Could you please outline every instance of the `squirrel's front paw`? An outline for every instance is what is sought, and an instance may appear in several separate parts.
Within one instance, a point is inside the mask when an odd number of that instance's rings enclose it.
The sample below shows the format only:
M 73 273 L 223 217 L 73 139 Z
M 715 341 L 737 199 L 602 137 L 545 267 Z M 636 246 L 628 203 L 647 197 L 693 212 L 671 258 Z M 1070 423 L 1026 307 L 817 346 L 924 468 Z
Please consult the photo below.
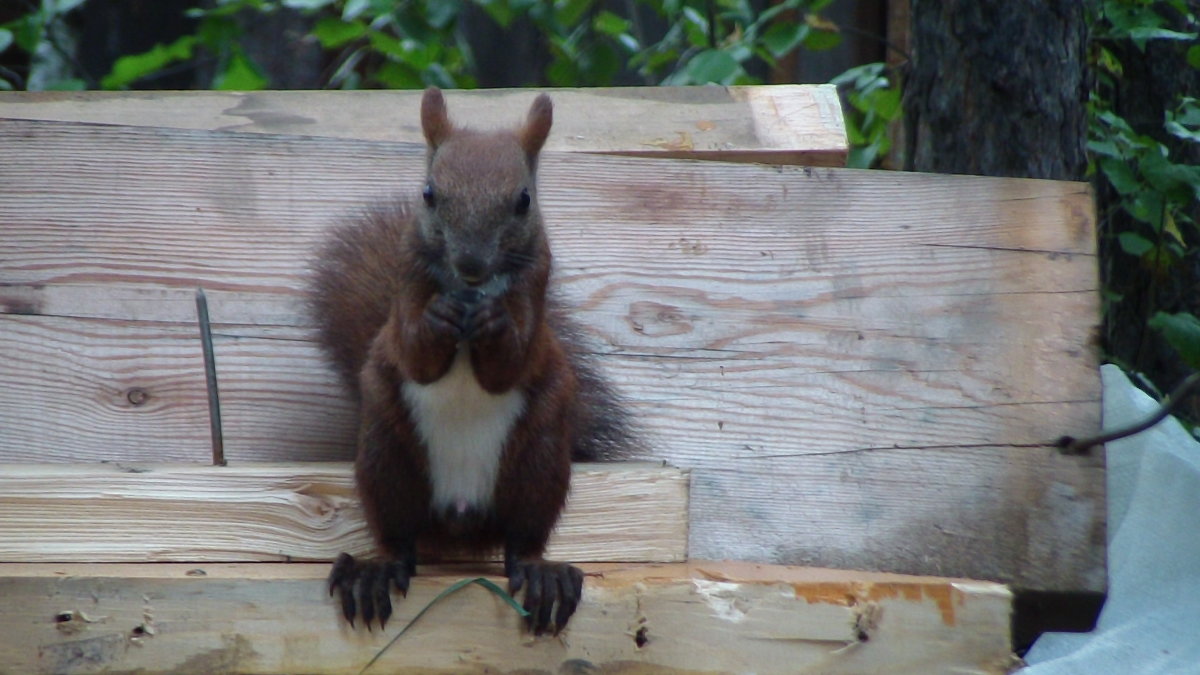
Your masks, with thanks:
M 493 296 L 481 296 L 476 302 L 468 306 L 464 326 L 464 340 L 475 341 L 493 339 L 509 331 L 512 325 L 511 319 L 501 297 Z
M 344 551 L 337 558 L 328 578 L 329 592 L 331 596 L 336 592 L 340 597 L 343 616 L 354 627 L 356 617 L 361 616 L 366 627 L 370 631 L 372 622 L 377 616 L 381 630 L 385 626 L 392 613 L 390 591 L 393 586 L 404 596 L 407 592 L 411 575 L 409 567 L 401 562 L 393 560 L 374 560 L 360 561 Z
M 550 632 L 556 635 L 564 628 L 576 609 L 582 596 L 583 574 L 580 569 L 569 564 L 538 559 L 518 561 L 509 573 L 509 592 L 514 595 L 524 587 L 525 595 L 523 606 L 530 614 L 526 621 L 526 627 L 538 636 Z
M 468 330 L 472 303 L 467 302 L 456 294 L 439 294 L 434 296 L 424 310 L 425 321 L 435 336 L 455 343 L 466 338 L 466 334 Z

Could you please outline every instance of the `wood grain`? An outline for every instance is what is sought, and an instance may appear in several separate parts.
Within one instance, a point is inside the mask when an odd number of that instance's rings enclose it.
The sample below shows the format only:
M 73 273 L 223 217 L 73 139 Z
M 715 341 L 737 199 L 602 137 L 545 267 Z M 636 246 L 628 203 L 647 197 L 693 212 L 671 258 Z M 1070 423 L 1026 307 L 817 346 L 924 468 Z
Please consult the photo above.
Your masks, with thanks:
M 355 496 L 351 464 L 342 462 L 271 463 L 225 466 L 138 464 L 122 462 L 104 465 L 60 464 L 0 464 L 0 562 L 66 562 L 82 560 L 102 562 L 330 560 L 343 550 L 357 555 L 371 555 L 375 550 Z M 688 521 L 687 473 L 677 469 L 642 463 L 582 464 L 575 467 L 569 504 L 550 544 L 549 555 L 563 560 L 673 562 L 686 560 Z
M 1103 589 L 1103 457 L 1062 458 L 1043 445 L 1063 433 L 1085 433 L 1099 427 L 1099 380 L 1090 337 L 1099 312 L 1090 197 L 1086 185 L 1048 181 L 773 167 L 550 153 L 543 161 L 541 195 L 551 227 L 559 283 L 588 329 L 593 348 L 640 416 L 656 456 L 693 471 L 691 555 L 986 578 L 1046 589 Z M 14 357 L 0 362 L 0 461 L 204 461 L 208 430 L 191 298 L 196 285 L 207 288 L 215 327 L 229 455 L 236 461 L 349 459 L 352 414 L 309 341 L 300 308 L 306 258 L 330 223 L 374 198 L 419 187 L 423 152 L 415 146 L 358 140 L 0 120 L 0 141 L 16 160 L 0 167 L 0 218 L 6 233 L 0 257 L 0 349 Z M 141 407 L 121 402 L 133 387 L 150 394 Z
M 548 150 L 817 166 L 845 166 L 848 146 L 837 90 L 833 85 L 789 85 L 768 87 L 631 87 L 546 90 L 555 101 L 555 131 L 547 143 Z M 279 134 L 424 143 L 418 123 L 421 91 L 303 91 L 203 92 L 164 91 L 158 92 L 0 92 L 0 118 L 79 122 L 249 133 Z M 453 118 L 463 124 L 487 129 L 522 121 L 535 94 L 530 90 L 456 90 L 446 93 Z
M 636 567 L 588 565 L 583 602 L 563 637 L 532 639 L 521 634 L 515 614 L 483 589 L 471 586 L 438 602 L 367 672 L 528 672 L 683 673 L 687 672 L 828 673 L 907 672 L 1004 673 L 1016 663 L 1009 651 L 1010 593 L 1000 585 L 949 579 L 704 562 Z M 481 569 L 422 568 L 385 631 L 354 632 L 337 619 L 337 609 L 323 587 L 327 564 L 179 565 L 0 566 L 0 634 L 0 672 L 122 672 L 356 673 L 434 596 L 460 578 L 477 576 Z

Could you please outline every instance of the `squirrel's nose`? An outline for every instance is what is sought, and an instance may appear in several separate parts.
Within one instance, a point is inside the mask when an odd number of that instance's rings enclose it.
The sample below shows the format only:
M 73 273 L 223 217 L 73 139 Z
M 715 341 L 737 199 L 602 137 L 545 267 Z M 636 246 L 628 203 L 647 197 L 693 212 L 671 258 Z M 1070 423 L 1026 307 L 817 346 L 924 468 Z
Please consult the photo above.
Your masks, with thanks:
M 453 261 L 453 266 L 456 273 L 463 282 L 471 286 L 475 286 L 480 284 L 485 280 L 486 262 L 480 257 L 469 253 L 456 256 Z

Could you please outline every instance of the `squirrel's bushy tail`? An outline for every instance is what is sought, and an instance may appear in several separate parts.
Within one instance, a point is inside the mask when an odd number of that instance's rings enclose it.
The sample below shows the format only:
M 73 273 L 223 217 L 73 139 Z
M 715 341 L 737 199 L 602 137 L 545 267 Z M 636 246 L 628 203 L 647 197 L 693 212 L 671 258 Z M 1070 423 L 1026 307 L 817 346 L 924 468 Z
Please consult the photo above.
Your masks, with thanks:
M 559 335 L 578 382 L 576 417 L 572 426 L 576 431 L 571 450 L 573 462 L 601 462 L 635 459 L 646 454 L 630 412 L 607 378 L 597 370 L 594 353 L 586 347 L 588 340 L 576 322 L 566 313 L 560 300 L 552 294 L 547 299 L 547 319 L 555 333 Z

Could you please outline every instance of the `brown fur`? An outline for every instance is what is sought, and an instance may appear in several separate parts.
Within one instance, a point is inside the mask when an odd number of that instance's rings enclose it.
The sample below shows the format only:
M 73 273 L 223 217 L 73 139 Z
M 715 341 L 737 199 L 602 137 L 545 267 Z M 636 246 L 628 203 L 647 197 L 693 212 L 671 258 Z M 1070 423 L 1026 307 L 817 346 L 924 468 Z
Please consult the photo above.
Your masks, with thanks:
M 482 133 L 452 126 L 440 91 L 430 90 L 422 101 L 421 118 L 428 146 L 428 184 L 436 209 L 418 201 L 377 207 L 335 230 L 317 256 L 310 303 L 320 343 L 361 405 L 356 476 L 368 524 L 386 553 L 399 559 L 411 554 L 414 539 L 440 552 L 458 551 L 479 552 L 501 546 L 518 558 L 539 558 L 565 502 L 569 485 L 571 460 L 615 459 L 635 451 L 625 415 L 604 380 L 590 366 L 578 334 L 563 308 L 547 295 L 552 261 L 536 199 L 535 165 L 552 123 L 551 101 L 544 94 L 535 101 L 523 126 L 513 131 Z M 479 301 L 466 320 L 476 331 L 467 342 L 475 378 L 486 391 L 497 393 L 517 388 L 524 393 L 526 405 L 504 445 L 490 511 L 470 513 L 468 518 L 448 518 L 431 511 L 427 453 L 400 389 L 405 380 L 426 384 L 442 378 L 452 364 L 459 338 L 444 319 L 462 313 L 456 299 L 498 277 L 507 281 L 502 293 Z M 528 193 L 528 212 L 521 214 L 522 189 Z

